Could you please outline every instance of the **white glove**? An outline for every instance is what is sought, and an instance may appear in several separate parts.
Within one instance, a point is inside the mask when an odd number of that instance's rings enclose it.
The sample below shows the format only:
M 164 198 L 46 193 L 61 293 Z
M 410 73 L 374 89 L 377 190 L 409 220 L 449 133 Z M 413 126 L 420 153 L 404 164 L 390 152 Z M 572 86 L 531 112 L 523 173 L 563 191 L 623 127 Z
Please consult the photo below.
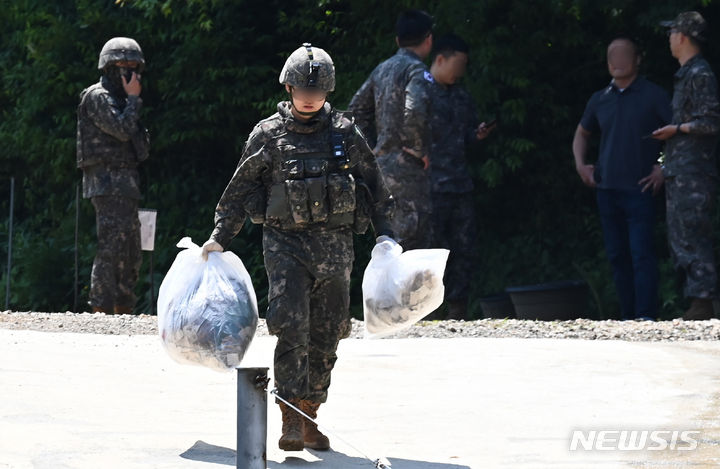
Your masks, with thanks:
M 208 240 L 203 244 L 202 249 L 202 257 L 204 261 L 208 261 L 208 254 L 211 252 L 223 252 L 224 250 L 222 246 L 217 242 L 212 240 Z

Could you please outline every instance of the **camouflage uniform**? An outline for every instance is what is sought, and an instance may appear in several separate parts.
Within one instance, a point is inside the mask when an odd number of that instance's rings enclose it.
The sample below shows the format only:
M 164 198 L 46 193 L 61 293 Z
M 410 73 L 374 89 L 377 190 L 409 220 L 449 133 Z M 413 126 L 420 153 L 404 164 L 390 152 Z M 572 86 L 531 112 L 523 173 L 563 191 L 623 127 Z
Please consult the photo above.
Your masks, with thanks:
M 83 197 L 91 199 L 96 212 L 98 245 L 91 276 L 90 305 L 108 313 L 119 307 L 125 310 L 131 310 L 137 301 L 134 292 L 141 264 L 140 227 L 137 210 L 138 201 L 141 197 L 137 165 L 148 157 L 149 140 L 147 132 L 139 123 L 139 113 L 142 103 L 139 97 L 126 95 L 117 74 L 115 69 L 101 78 L 100 82 L 84 90 L 79 97 L 81 101 L 77 111 L 77 165 L 83 172 Z M 101 53 L 101 69 L 106 66 Z
M 415 150 L 422 155 L 429 155 L 430 145 L 429 118 L 429 86 L 433 81 L 432 76 L 418 56 L 402 47 L 394 56 L 377 66 L 366 81 L 356 93 L 349 106 L 356 117 L 357 124 L 374 144 L 374 151 L 388 187 L 396 202 L 393 229 L 404 249 L 427 248 L 432 244 L 432 208 L 430 180 L 421 160 L 403 151 L 403 146 Z
M 477 141 L 476 133 L 479 122 L 472 98 L 466 90 L 460 85 L 443 86 L 435 82 L 430 86 L 432 115 L 431 121 L 432 137 L 432 144 L 430 153 L 433 209 L 435 243 L 437 247 L 449 249 L 450 253 L 444 281 L 446 287 L 445 296 L 448 301 L 467 301 L 469 285 L 474 266 L 474 244 L 476 237 L 476 223 L 474 207 L 473 186 L 466 159 L 466 146 Z
M 720 109 L 716 78 L 706 60 L 699 54 L 686 62 L 676 73 L 672 104 L 673 114 L 673 124 L 688 124 L 689 133 L 678 133 L 667 141 L 664 173 L 666 180 L 666 193 L 668 236 L 672 257 L 676 268 L 685 275 L 686 281 L 684 291 L 685 297 L 700 298 L 715 298 L 717 294 L 717 279 L 712 242 L 712 217 L 718 175 L 715 154 L 720 128 Z
M 392 234 L 389 226 L 392 202 L 372 152 L 349 114 L 333 110 L 328 103 L 306 123 L 292 117 L 290 102 L 281 102 L 276 114 L 260 122 L 250 135 L 237 168 L 216 208 L 215 227 L 211 239 L 226 248 L 242 227 L 247 215 L 255 223 L 263 223 L 263 249 L 269 284 L 267 322 L 270 333 L 278 337 L 274 363 L 274 376 L 280 395 L 287 399 L 303 399 L 319 403 L 325 403 L 339 340 L 350 335 L 349 286 L 353 260 L 352 231 L 364 232 L 371 220 L 377 234 Z

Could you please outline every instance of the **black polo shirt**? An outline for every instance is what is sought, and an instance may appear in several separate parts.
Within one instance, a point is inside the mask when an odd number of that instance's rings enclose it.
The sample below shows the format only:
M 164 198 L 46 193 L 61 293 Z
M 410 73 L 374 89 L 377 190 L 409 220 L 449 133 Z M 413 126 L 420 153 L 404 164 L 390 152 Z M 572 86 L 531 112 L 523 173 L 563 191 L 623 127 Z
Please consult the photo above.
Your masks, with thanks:
M 600 144 L 598 160 L 596 164 L 595 177 L 598 187 L 604 189 L 639 190 L 638 181 L 650 173 L 659 156 L 661 149 L 661 141 L 646 137 L 653 131 L 671 122 L 672 113 L 669 95 L 662 88 L 642 77 L 637 77 L 628 87 L 621 91 L 612 82 L 605 88 L 594 93 L 588 102 L 580 123 L 583 128 L 592 133 L 600 133 Z

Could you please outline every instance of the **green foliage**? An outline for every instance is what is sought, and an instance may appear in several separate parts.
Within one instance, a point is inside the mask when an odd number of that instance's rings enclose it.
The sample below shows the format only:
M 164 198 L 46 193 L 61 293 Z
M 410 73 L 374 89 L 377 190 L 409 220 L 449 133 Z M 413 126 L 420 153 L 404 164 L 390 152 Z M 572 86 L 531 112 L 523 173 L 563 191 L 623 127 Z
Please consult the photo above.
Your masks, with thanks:
M 107 38 L 118 35 L 135 37 L 144 48 L 148 65 L 143 77 L 144 121 L 152 133 L 152 156 L 141 168 L 144 206 L 158 209 L 158 230 L 153 261 L 156 290 L 175 256 L 175 243 L 186 234 L 202 244 L 212 229 L 214 207 L 234 169 L 246 137 L 256 122 L 272 113 L 284 94 L 276 79 L 285 57 L 302 42 L 309 41 L 330 51 L 336 63 L 338 86 L 330 101 L 342 109 L 373 68 L 394 52 L 393 30 L 396 14 L 408 7 L 421 7 L 435 14 L 437 35 L 452 31 L 466 38 L 471 48 L 471 61 L 465 83 L 478 105 L 481 119 L 499 118 L 498 132 L 470 151 L 471 171 L 476 181 L 476 207 L 480 225 L 478 265 L 473 275 L 473 314 L 480 316 L 477 299 L 512 285 L 581 277 L 592 285 L 596 317 L 617 317 L 617 303 L 605 254 L 593 194 L 583 187 L 574 171 L 569 143 L 589 95 L 606 84 L 605 45 L 618 32 L 637 37 L 644 51 L 644 74 L 670 90 L 676 65 L 658 21 L 674 17 L 679 9 L 672 0 L 648 1 L 527 0 L 439 1 L 313 0 L 256 2 L 221 0 L 63 0 L 52 2 L 17 0 L 0 9 L 0 145 L 0 222 L 7 233 L 8 175 L 17 179 L 11 303 L 14 309 L 63 310 L 72 308 L 75 189 L 81 174 L 75 168 L 75 109 L 80 91 L 98 79 L 97 54 Z M 262 263 L 261 228 L 249 224 L 231 246 L 250 270 L 262 308 L 266 301 L 267 283 Z M 85 302 L 95 243 L 93 210 L 88 201 L 80 201 L 80 299 Z M 676 316 L 684 304 L 666 252 L 663 226 L 658 226 L 658 245 L 661 255 L 661 293 L 664 317 Z M 361 275 L 373 242 L 369 235 L 357 238 L 352 287 L 353 311 L 359 313 Z M 719 2 L 688 1 L 683 8 L 701 10 L 712 26 L 720 27 Z M 150 311 L 149 256 L 146 252 L 138 290 L 141 310 Z M 718 50 L 711 47 L 706 55 L 717 65 Z M 1 234 L 0 251 L 6 253 L 7 239 Z M 714 31 L 709 43 L 717 44 Z

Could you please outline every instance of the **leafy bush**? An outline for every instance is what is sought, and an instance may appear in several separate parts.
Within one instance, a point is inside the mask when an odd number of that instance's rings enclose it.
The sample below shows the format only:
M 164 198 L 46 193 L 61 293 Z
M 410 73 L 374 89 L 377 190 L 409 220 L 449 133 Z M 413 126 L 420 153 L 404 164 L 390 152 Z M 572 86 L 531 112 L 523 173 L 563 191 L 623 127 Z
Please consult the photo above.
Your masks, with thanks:
M 328 50 L 336 62 L 338 86 L 330 101 L 342 109 L 377 63 L 394 53 L 393 29 L 397 13 L 410 6 L 424 8 L 436 16 L 436 36 L 452 30 L 468 40 L 471 60 L 465 84 L 477 102 L 481 119 L 499 118 L 499 131 L 468 154 L 476 184 L 476 207 L 480 228 L 477 270 L 473 274 L 472 314 L 480 316 L 477 299 L 512 285 L 581 277 L 590 283 L 596 299 L 593 313 L 600 318 L 618 316 L 616 299 L 602 241 L 593 194 L 583 187 L 573 168 L 570 145 L 575 127 L 591 93 L 608 83 L 604 51 L 611 37 L 621 32 L 638 38 L 644 51 L 643 73 L 670 91 L 677 62 L 670 56 L 664 32 L 656 24 L 677 14 L 676 2 L 613 0 L 605 2 L 574 0 L 399 1 L 315 0 L 253 2 L 222 0 L 63 0 L 52 2 L 17 0 L 0 10 L 0 141 L 3 150 L 0 155 L 0 214 L 8 211 L 6 180 L 12 174 L 16 179 L 16 224 L 12 278 L 12 305 L 14 309 L 63 310 L 73 307 L 74 192 L 81 173 L 75 169 L 75 109 L 80 91 L 98 79 L 97 54 L 105 41 L 116 34 L 137 38 L 149 62 L 143 77 L 144 121 L 153 135 L 151 158 L 141 168 L 144 206 L 158 209 L 158 231 L 153 256 L 155 289 L 177 253 L 174 243 L 186 234 L 203 243 L 212 228 L 214 207 L 236 165 L 246 136 L 258 120 L 272 113 L 284 94 L 276 79 L 285 57 L 305 40 Z M 248 225 L 232 245 L 253 277 L 259 298 L 265 301 L 267 283 L 262 262 L 260 227 Z M 80 201 L 80 304 L 85 305 L 95 242 L 93 210 L 88 201 Z M 684 305 L 667 256 L 663 225 L 658 225 L 658 245 L 661 256 L 661 292 L 664 317 L 676 316 Z M 359 314 L 360 279 L 373 240 L 368 236 L 358 238 L 352 285 L 353 312 Z M 700 10 L 714 27 L 707 56 L 717 64 L 716 34 L 720 21 L 718 2 L 688 1 L 684 8 Z M 148 253 L 138 287 L 141 311 L 150 311 Z M 7 239 L 2 237 L 0 247 L 6 253 Z

